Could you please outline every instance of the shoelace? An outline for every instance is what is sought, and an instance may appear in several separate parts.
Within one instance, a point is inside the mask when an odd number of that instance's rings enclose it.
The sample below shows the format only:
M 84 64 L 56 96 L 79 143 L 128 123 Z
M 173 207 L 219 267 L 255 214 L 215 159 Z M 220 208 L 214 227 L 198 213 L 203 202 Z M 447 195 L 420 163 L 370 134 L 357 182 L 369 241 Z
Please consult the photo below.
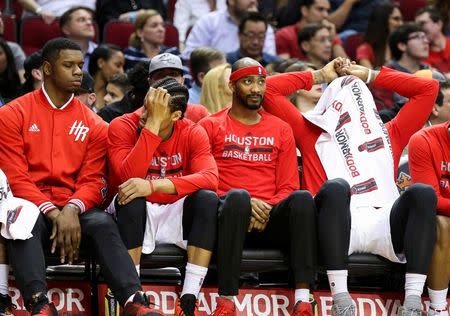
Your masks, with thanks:
M 343 316 L 347 315 L 347 314 L 350 310 L 354 308 L 354 305 L 350 304 L 352 305 L 348 305 L 341 310 L 340 308 L 339 311 L 339 315 L 343 315 Z
M 405 316 L 411 316 L 420 315 L 424 315 L 424 314 L 426 315 L 422 309 L 408 308 L 410 309 L 405 309 Z

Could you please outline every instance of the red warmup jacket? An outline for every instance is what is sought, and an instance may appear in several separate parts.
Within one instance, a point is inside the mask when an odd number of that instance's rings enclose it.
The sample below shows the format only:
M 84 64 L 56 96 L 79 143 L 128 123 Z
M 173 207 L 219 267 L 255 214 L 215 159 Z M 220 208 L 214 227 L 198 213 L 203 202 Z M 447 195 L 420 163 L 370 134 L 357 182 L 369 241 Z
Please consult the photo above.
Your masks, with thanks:
M 448 130 L 450 121 L 442 124 L 436 125 L 420 131 L 413 135 L 410 140 L 408 148 L 409 164 L 412 181 L 415 183 L 423 183 L 432 185 L 436 192 L 438 198 L 437 203 L 437 213 L 441 215 L 450 216 L 450 140 L 448 134 Z
M 299 188 L 299 182 L 298 173 L 292 171 L 297 169 L 297 162 L 295 144 L 291 128 L 283 121 L 263 111 L 258 111 L 262 118 L 259 123 L 251 125 L 245 125 L 229 115 L 230 108 L 226 108 L 200 121 L 199 124 L 204 127 L 208 134 L 212 153 L 219 169 L 219 188 L 218 193 L 221 197 L 231 189 L 246 189 L 252 197 L 260 199 L 272 205 L 276 204 L 285 198 L 291 193 Z
M 312 72 L 296 72 L 267 77 L 267 87 L 263 105 L 268 112 L 277 116 L 289 124 L 293 130 L 296 143 L 302 155 L 303 171 L 302 188 L 308 190 L 315 196 L 321 185 L 327 180 L 326 174 L 314 146 L 323 129 L 305 119 L 301 113 L 285 96 L 301 89 L 310 90 L 313 83 Z M 401 154 L 413 134 L 422 128 L 430 114 L 438 92 L 438 83 L 435 79 L 420 78 L 410 74 L 404 73 L 383 67 L 373 84 L 377 86 L 392 90 L 410 99 L 399 112 L 396 117 L 385 125 L 390 137 L 393 153 L 394 166 L 398 166 Z M 397 168 L 394 172 L 397 178 Z
M 110 182 L 109 186 L 113 193 L 116 193 L 120 184 L 131 178 L 159 179 L 164 178 L 170 179 L 177 189 L 177 195 L 157 193 L 149 195 L 146 200 L 154 203 L 165 204 L 173 203 L 182 197 L 202 189 L 217 190 L 218 176 L 217 166 L 211 154 L 207 135 L 201 127 L 186 119 L 175 121 L 173 133 L 170 138 L 163 142 L 161 138 L 144 127 L 139 133 L 138 128 L 142 109 L 115 119 L 110 124 L 108 134 L 108 150 Z
M 6 174 L 15 196 L 28 200 L 37 205 L 44 214 L 58 206 L 64 206 L 69 202 L 78 206 L 82 212 L 100 205 L 106 194 L 106 190 L 104 177 L 105 173 L 107 124 L 80 101 L 73 97 L 63 106 L 59 109 L 53 105 L 42 88 L 18 98 L 0 108 L 0 143 L 0 167 Z

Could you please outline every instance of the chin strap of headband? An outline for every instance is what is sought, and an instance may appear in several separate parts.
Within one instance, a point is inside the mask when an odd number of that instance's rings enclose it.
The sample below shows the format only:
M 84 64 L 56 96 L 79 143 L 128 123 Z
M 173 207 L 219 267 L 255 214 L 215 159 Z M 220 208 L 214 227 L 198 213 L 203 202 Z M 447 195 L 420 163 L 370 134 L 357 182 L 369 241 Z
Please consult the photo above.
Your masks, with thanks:
M 230 81 L 234 82 L 242 78 L 243 77 L 253 75 L 257 75 L 266 77 L 266 72 L 263 66 L 250 66 L 248 67 L 241 68 L 231 73 L 230 77 Z

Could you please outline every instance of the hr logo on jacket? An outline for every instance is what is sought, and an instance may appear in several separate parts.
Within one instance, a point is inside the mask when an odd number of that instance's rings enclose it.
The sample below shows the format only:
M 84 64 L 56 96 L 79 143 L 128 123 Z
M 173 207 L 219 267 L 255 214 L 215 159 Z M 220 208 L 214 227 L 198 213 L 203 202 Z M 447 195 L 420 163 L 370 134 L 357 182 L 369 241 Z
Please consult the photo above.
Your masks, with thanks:
M 72 135 L 72 133 L 75 137 L 75 141 L 81 140 L 82 143 L 85 140 L 86 136 L 89 131 L 89 127 L 85 126 L 82 121 L 79 121 L 79 122 L 76 120 L 71 127 L 69 133 L 69 135 Z

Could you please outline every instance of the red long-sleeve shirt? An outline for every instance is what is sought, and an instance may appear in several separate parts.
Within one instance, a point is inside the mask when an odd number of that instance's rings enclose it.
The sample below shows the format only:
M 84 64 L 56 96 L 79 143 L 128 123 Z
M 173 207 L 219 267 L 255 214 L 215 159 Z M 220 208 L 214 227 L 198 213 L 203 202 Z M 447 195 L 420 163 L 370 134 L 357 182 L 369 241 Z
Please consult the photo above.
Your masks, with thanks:
M 308 190 L 313 194 L 316 194 L 321 185 L 327 180 L 326 174 L 315 149 L 315 145 L 323 130 L 305 119 L 299 111 L 284 97 L 297 90 L 302 89 L 308 90 L 312 88 L 313 80 L 311 72 L 296 72 L 267 77 L 267 87 L 263 105 L 266 111 L 277 116 L 289 124 L 293 130 L 296 143 L 302 155 L 303 171 L 302 188 Z M 411 136 L 423 126 L 429 116 L 438 92 L 438 82 L 432 79 L 422 78 L 383 67 L 373 85 L 392 90 L 409 99 L 394 119 L 386 124 L 392 145 L 394 166 L 398 166 L 402 150 L 407 144 Z M 394 170 L 396 178 L 398 169 Z
M 219 184 L 218 195 L 223 195 L 231 189 L 246 189 L 252 197 L 260 199 L 270 204 L 275 205 L 299 187 L 299 182 L 297 170 L 297 162 L 294 139 L 291 128 L 283 121 L 263 111 L 258 111 L 262 118 L 257 124 L 245 125 L 229 115 L 230 107 L 201 120 L 199 124 L 203 126 L 207 132 L 211 145 L 211 149 L 219 170 Z
M 420 131 L 413 135 L 409 142 L 408 148 L 409 164 L 412 181 L 415 183 L 423 183 L 432 185 L 436 192 L 438 198 L 437 205 L 437 213 L 446 216 L 450 216 L 450 139 L 448 133 L 450 121 L 442 124 L 436 125 Z
M 63 206 L 70 202 L 78 206 L 83 211 L 100 205 L 106 194 L 104 175 L 105 173 L 107 124 L 76 98 L 72 98 L 59 109 L 53 105 L 42 89 L 17 98 L 0 109 L 0 167 L 7 176 L 15 196 L 25 199 L 37 205 L 42 212 L 46 213 L 58 206 Z
M 176 186 L 177 195 L 157 193 L 149 195 L 146 200 L 154 203 L 167 204 L 172 203 L 185 196 L 201 189 L 217 190 L 218 176 L 217 166 L 211 154 L 208 138 L 203 128 L 186 119 L 175 121 L 173 132 L 169 139 L 163 142 L 161 138 L 144 127 L 139 134 L 138 129 L 142 108 L 133 113 L 127 114 L 113 120 L 109 126 L 108 137 L 108 153 L 110 177 L 110 185 L 112 192 L 117 192 L 117 186 L 131 178 L 139 178 L 154 179 L 167 178 Z

